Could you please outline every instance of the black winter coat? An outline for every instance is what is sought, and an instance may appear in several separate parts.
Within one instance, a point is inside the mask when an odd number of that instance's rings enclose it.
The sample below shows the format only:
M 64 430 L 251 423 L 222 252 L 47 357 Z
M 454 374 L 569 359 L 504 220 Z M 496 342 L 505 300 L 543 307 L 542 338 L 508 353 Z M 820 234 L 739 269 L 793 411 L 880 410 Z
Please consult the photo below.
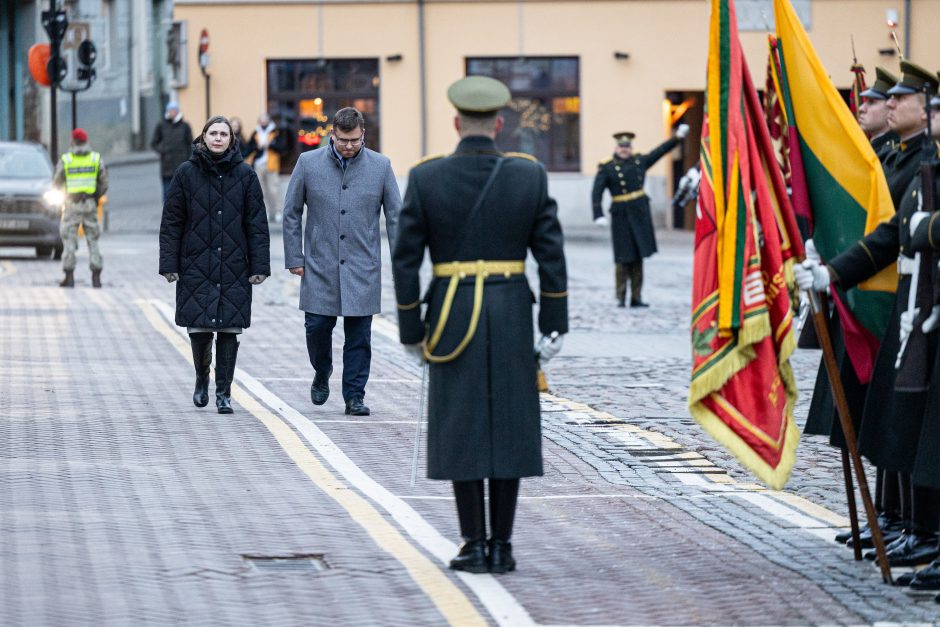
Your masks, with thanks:
M 161 178 L 171 178 L 178 166 L 183 163 L 190 157 L 193 144 L 193 136 L 189 124 L 183 120 L 177 122 L 165 119 L 156 126 L 151 142 L 151 148 L 160 154 L 160 160 Z
M 159 273 L 178 273 L 175 320 L 179 326 L 211 328 L 250 327 L 252 287 L 248 280 L 251 275 L 270 275 L 269 236 L 262 193 L 257 176 L 238 151 L 232 148 L 217 161 L 211 158 L 206 148 L 198 142 L 189 160 L 178 168 L 172 180 L 163 211 L 160 233 Z

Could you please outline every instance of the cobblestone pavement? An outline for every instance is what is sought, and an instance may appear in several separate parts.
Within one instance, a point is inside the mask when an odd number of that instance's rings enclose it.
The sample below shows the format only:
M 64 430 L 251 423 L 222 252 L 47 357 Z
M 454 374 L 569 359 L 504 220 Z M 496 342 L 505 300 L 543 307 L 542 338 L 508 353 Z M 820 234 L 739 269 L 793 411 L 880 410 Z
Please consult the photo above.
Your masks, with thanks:
M 647 263 L 646 311 L 613 308 L 612 265 L 605 241 L 569 242 L 572 327 L 561 355 L 546 368 L 553 393 L 543 396 L 546 475 L 524 482 L 514 543 L 520 570 L 507 576 L 456 575 L 445 568 L 459 538 L 448 484 L 419 479 L 410 485 L 420 371 L 399 349 L 393 317 L 377 317 L 373 332 L 373 369 L 366 400 L 374 412 L 367 419 L 343 416 L 336 370 L 333 395 L 323 408 L 309 404 L 310 377 L 294 278 L 281 271 L 255 291 L 254 324 L 241 338 L 232 417 L 192 407 L 188 343 L 172 323 L 173 289 L 156 275 L 156 236 L 112 233 L 102 240 L 105 290 L 92 290 L 81 256 L 75 290 L 58 289 L 59 265 L 0 253 L 0 568 L 0 624 L 348 624 L 761 625 L 935 623 L 940 605 L 882 584 L 878 572 L 830 539 L 846 523 L 840 459 L 820 438 L 805 438 L 787 491 L 766 492 L 692 422 L 686 409 L 691 240 L 687 233 L 662 234 L 661 253 Z M 810 389 L 820 356 L 806 351 L 793 359 L 801 391 Z M 386 263 L 384 310 L 395 311 Z M 281 267 L 280 239 L 274 237 L 273 267 Z M 809 398 L 803 395 L 797 409 L 802 424 Z

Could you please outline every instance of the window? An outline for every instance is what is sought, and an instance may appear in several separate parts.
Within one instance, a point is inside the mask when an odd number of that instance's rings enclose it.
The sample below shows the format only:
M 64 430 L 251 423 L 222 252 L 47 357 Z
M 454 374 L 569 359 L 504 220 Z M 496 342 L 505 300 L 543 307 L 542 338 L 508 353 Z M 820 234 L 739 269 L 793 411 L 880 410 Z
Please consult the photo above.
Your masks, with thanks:
M 298 60 L 268 60 L 267 65 L 267 95 L 269 112 L 282 129 L 286 129 L 291 140 L 288 153 L 281 161 L 281 173 L 290 173 L 299 155 L 303 152 L 325 146 L 328 142 L 332 118 L 339 109 L 349 106 L 355 107 L 364 115 L 366 128 L 366 146 L 376 151 L 380 150 L 379 105 L 379 59 L 302 59 Z
M 506 124 L 496 140 L 502 149 L 532 154 L 545 164 L 550 171 L 580 171 L 580 126 L 579 59 L 575 57 L 492 57 L 466 59 L 467 75 L 482 75 L 498 79 L 509 87 L 513 95 L 510 106 L 502 113 Z

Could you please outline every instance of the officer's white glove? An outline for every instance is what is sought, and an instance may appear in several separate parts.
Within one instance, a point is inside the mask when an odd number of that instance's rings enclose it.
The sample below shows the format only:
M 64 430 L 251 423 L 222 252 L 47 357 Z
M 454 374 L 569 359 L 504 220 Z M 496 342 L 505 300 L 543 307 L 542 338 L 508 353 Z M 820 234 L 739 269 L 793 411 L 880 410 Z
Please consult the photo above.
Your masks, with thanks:
M 409 358 L 419 365 L 423 365 L 425 359 L 423 351 L 423 347 L 421 343 L 416 343 L 412 344 L 404 344 L 403 347 Z
M 826 267 L 811 259 L 807 259 L 800 265 L 794 265 L 794 273 L 797 285 L 802 290 L 824 291 L 831 284 L 831 278 L 828 270 Z
M 899 324 L 899 337 L 901 344 L 905 343 L 913 330 L 914 321 L 920 311 L 920 307 L 913 310 L 908 310 L 901 313 Z
M 909 228 L 910 235 L 913 236 L 919 224 L 930 215 L 930 212 L 924 211 L 917 211 L 912 214 L 910 221 Z
M 688 134 L 690 129 L 689 125 L 683 123 L 678 126 L 676 132 L 676 137 L 680 139 L 685 138 Z
M 804 246 L 806 259 L 810 259 L 816 262 L 821 264 L 822 260 L 818 252 L 812 239 L 807 239 Z
M 922 331 L 927 334 L 935 330 L 940 322 L 940 305 L 934 305 L 929 316 L 922 324 Z
M 170 283 L 173 283 L 179 279 L 179 274 L 177 273 L 165 273 L 161 275 Z
M 542 335 L 535 346 L 535 351 L 541 363 L 546 363 L 559 353 L 562 347 L 563 339 L 563 335 L 559 335 L 557 332 L 553 332 L 550 336 Z
M 608 225 L 608 221 L 606 217 L 602 215 L 594 219 L 594 224 L 603 227 Z
M 253 275 L 248 278 L 249 283 L 253 285 L 260 285 L 267 277 L 267 275 Z

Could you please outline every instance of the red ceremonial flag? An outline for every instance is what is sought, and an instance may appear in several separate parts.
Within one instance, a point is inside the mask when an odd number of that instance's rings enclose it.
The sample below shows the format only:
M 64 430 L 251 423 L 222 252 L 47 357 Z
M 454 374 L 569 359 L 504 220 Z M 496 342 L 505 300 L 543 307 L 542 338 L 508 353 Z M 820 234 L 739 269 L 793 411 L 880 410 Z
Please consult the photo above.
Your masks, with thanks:
M 744 466 L 772 488 L 779 489 L 785 484 L 793 464 L 799 435 L 792 414 L 798 391 L 788 359 L 795 347 L 791 301 L 793 259 L 803 255 L 802 245 L 759 102 L 740 46 L 733 0 L 712 0 L 706 107 L 701 150 L 702 178 L 696 223 L 693 282 L 692 342 L 693 364 L 689 398 L 690 412 L 709 434 L 730 450 Z

